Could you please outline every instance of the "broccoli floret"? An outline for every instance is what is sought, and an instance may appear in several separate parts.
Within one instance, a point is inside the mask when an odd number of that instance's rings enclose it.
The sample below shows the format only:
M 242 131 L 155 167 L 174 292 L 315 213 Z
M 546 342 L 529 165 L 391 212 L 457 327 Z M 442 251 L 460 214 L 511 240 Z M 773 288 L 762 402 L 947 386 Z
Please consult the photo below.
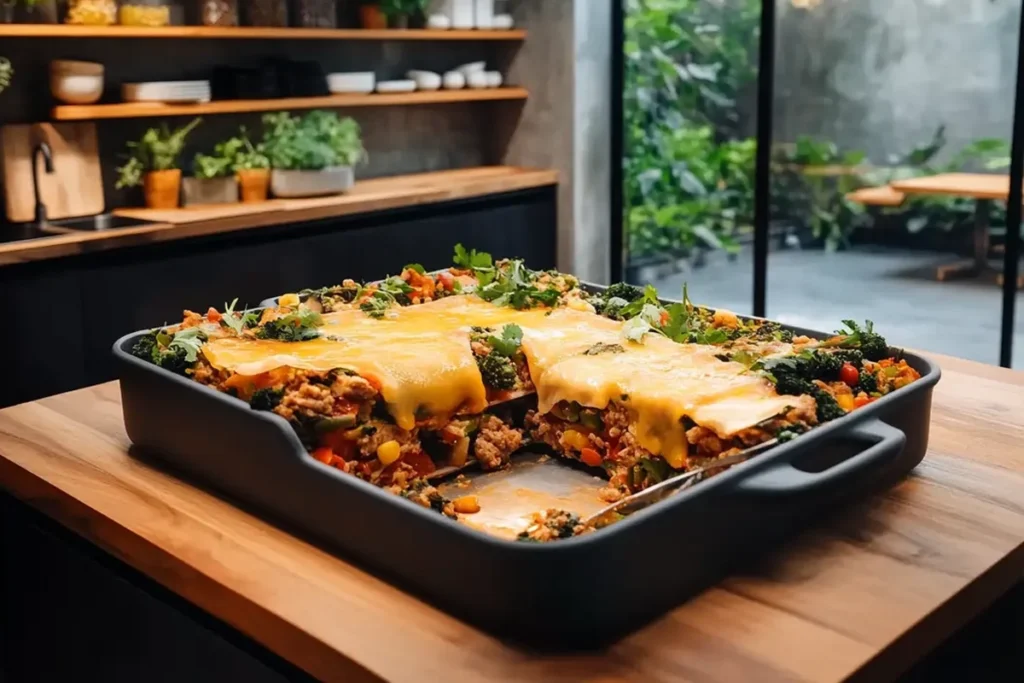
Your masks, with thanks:
M 314 311 L 307 309 L 301 309 L 297 312 L 292 313 L 270 321 L 257 330 L 256 334 L 257 338 L 291 342 L 305 341 L 318 338 L 320 334 L 317 327 L 323 323 L 322 317 Z
M 189 360 L 189 348 L 183 344 L 173 344 L 168 347 L 162 346 L 156 332 L 152 332 L 141 337 L 133 346 L 130 352 L 132 355 L 175 373 L 184 375 L 186 370 L 194 365 L 194 358 Z M 205 335 L 196 334 L 195 339 L 205 342 Z M 169 340 L 174 338 L 168 336 Z
M 132 347 L 130 353 L 134 356 L 152 363 L 157 363 L 158 347 L 155 333 L 150 333 L 141 337 Z
M 888 344 L 882 336 L 874 332 L 872 321 L 867 320 L 863 328 L 853 320 L 843 320 L 844 329 L 836 333 L 846 337 L 839 345 L 843 348 L 850 348 L 859 349 L 867 360 L 878 361 L 884 359 L 892 355 Z
M 858 385 L 861 390 L 869 394 L 877 393 L 879 390 L 877 379 L 874 375 L 869 372 L 863 370 L 860 372 Z
M 255 410 L 271 411 L 280 403 L 283 397 L 283 390 L 266 388 L 255 391 L 250 400 L 250 406 Z
M 642 288 L 622 282 L 610 285 L 602 294 L 605 299 L 618 298 L 631 302 L 641 298 L 645 295 Z
M 492 352 L 485 356 L 477 357 L 477 362 L 485 385 L 496 389 L 509 390 L 515 387 L 517 379 L 517 373 L 515 365 L 510 358 Z
M 845 416 L 846 412 L 839 405 L 833 396 L 826 391 L 814 385 L 811 394 L 816 401 L 817 411 L 816 411 L 818 422 L 823 423 Z
M 816 387 L 808 381 L 794 374 L 786 373 L 775 374 L 776 382 L 776 390 L 778 394 L 795 396 L 811 394 Z
M 187 370 L 194 364 L 188 361 L 186 348 L 178 347 L 172 347 L 168 349 L 159 351 L 158 356 L 157 365 L 174 373 L 184 375 Z
M 791 343 L 793 339 L 793 333 L 789 330 L 783 329 L 779 323 L 769 321 L 761 324 L 749 335 L 751 339 L 758 341 L 780 341 L 786 343 Z

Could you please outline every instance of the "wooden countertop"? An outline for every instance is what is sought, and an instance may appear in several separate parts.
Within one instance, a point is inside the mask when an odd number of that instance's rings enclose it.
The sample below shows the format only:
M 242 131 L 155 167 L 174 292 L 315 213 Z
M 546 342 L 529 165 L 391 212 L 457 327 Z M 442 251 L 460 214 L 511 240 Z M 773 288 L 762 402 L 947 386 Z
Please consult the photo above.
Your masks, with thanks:
M 242 204 L 161 211 L 138 209 L 117 210 L 116 214 L 157 222 L 156 224 L 98 232 L 83 232 L 0 244 L 0 266 L 93 252 L 129 246 L 280 225 L 313 221 L 334 217 L 428 204 L 546 186 L 558 183 L 557 171 L 503 166 L 492 166 L 458 170 L 425 173 L 359 181 L 351 191 L 343 195 L 306 199 L 273 200 L 257 205 Z
M 945 375 L 935 390 L 930 450 L 923 464 L 901 485 L 829 517 L 747 571 L 733 577 L 602 652 L 562 656 L 533 654 L 497 641 L 339 559 L 130 456 L 115 382 L 0 411 L 0 486 L 312 674 L 323 680 L 537 680 L 840 681 L 850 676 L 875 682 L 897 675 L 1022 578 L 1024 558 L 1024 374 L 956 359 L 937 357 Z

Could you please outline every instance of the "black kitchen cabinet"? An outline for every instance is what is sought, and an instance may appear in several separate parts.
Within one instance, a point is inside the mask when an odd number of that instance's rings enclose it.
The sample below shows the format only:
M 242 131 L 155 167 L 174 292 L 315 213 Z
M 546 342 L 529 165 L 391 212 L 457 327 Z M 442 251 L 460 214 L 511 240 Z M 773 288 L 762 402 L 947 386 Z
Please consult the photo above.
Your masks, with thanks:
M 555 190 L 551 187 L 485 197 L 329 219 L 310 224 L 261 228 L 0 268 L 0 330 L 0 354 L 9 359 L 7 380 L 0 382 L 0 408 L 115 378 L 110 349 L 116 339 L 132 331 L 178 321 L 184 308 L 201 312 L 238 298 L 240 305 L 255 305 L 267 298 L 306 287 L 334 284 L 347 277 L 368 281 L 398 272 L 406 263 L 417 262 L 432 270 L 450 264 L 453 245 L 459 243 L 503 257 L 523 257 L 533 268 L 555 267 L 556 239 Z

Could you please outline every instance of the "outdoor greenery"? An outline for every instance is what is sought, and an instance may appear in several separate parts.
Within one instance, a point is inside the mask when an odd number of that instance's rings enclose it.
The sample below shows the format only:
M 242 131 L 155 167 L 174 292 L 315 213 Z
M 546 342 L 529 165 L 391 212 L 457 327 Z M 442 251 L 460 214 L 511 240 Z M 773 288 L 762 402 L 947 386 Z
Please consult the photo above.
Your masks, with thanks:
M 701 248 L 737 250 L 739 239 L 752 231 L 756 141 L 750 137 L 738 112 L 750 109 L 755 93 L 760 0 L 627 0 L 625 21 L 624 156 L 624 225 L 631 260 L 675 258 Z M 997 170 L 1008 167 L 1008 145 L 1003 140 L 978 139 L 941 165 L 935 159 L 948 147 L 944 129 L 939 127 L 931 139 L 910 150 L 897 150 L 879 167 L 870 166 L 862 150 L 839 150 L 833 142 L 805 137 L 773 147 L 772 221 L 806 231 L 830 250 L 847 246 L 853 230 L 870 222 L 867 207 L 847 199 L 845 194 L 862 187 L 883 185 L 897 179 L 957 170 Z M 902 207 L 881 211 L 898 217 L 912 233 L 933 228 L 948 230 L 968 219 L 973 209 L 971 200 L 930 196 L 910 198 Z
M 0 57 L 0 93 L 10 86 L 14 73 L 13 67 L 8 59 L 4 57 Z

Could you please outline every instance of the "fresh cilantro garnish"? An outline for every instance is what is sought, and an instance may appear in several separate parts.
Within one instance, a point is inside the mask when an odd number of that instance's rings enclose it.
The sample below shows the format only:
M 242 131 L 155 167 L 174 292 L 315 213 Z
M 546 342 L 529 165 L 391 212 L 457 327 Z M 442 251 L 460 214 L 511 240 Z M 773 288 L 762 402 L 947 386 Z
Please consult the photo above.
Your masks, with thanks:
M 640 314 L 645 306 L 649 306 L 660 307 L 660 303 L 657 290 L 651 285 L 647 285 L 644 290 L 643 296 L 634 300 L 621 307 L 618 312 L 622 318 L 630 318 Z
M 360 304 L 360 309 L 371 317 L 378 319 L 384 318 L 390 308 L 397 303 L 395 296 L 386 290 L 379 289 L 372 292 L 370 296 Z
M 399 276 L 390 276 L 378 285 L 378 291 L 384 292 L 392 297 L 398 303 L 402 305 L 407 305 L 412 303 L 408 296 L 416 290 Z
M 487 337 L 487 341 L 494 351 L 499 354 L 506 357 L 512 357 L 518 352 L 521 344 L 523 333 L 522 329 L 516 324 L 508 324 L 503 327 L 501 336 L 500 338 L 492 335 Z
M 555 306 L 561 293 L 553 287 L 538 287 L 535 283 L 539 274 L 528 269 L 521 260 L 515 259 L 499 268 L 496 275 L 491 282 L 483 285 L 477 289 L 478 296 L 498 306 L 506 306 L 519 310 L 540 306 Z
M 421 275 L 425 275 L 426 273 L 425 268 L 421 264 L 417 263 L 411 263 L 404 266 L 403 270 L 411 270 L 416 272 Z
M 240 336 L 244 329 L 256 326 L 261 316 L 258 311 L 246 311 L 239 313 L 234 310 L 238 300 L 236 297 L 230 304 L 225 303 L 221 324 L 235 332 L 235 334 Z
M 319 313 L 305 308 L 301 308 L 294 312 L 265 323 L 256 333 L 257 338 L 291 342 L 305 341 L 317 338 L 321 335 L 317 329 L 323 322 L 322 318 Z
M 170 341 L 166 346 L 172 350 L 179 350 L 184 353 L 185 360 L 189 363 L 194 363 L 198 358 L 198 354 L 206 338 L 199 327 L 192 327 L 180 331 L 174 334 Z

